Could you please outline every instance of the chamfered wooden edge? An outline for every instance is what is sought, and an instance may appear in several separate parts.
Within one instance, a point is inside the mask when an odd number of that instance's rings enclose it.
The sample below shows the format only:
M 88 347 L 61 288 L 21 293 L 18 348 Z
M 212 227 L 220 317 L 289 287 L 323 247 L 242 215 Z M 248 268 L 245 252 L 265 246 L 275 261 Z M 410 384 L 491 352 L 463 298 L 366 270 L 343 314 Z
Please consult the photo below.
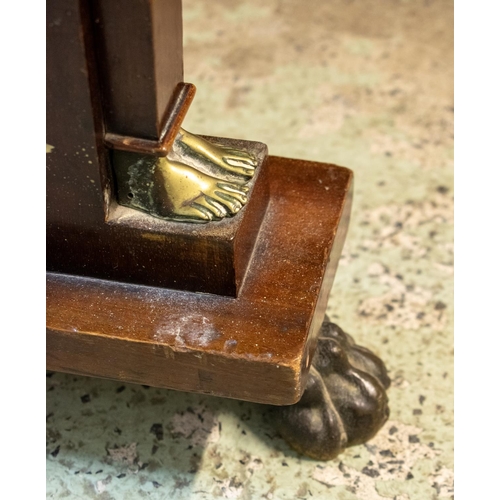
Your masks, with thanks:
M 47 369 L 214 395 L 276 405 L 288 405 L 298 401 L 303 391 L 348 224 L 352 194 L 352 171 L 333 165 L 270 156 L 270 200 L 241 291 L 238 298 L 178 291 L 49 273 L 47 280 Z

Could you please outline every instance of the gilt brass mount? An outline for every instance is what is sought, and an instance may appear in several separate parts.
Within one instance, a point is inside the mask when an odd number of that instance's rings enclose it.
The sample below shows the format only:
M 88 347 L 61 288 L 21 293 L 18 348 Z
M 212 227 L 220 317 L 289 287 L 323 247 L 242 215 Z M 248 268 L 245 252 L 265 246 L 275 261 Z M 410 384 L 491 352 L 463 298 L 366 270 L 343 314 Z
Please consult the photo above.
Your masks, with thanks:
M 117 150 L 113 151 L 113 164 L 117 185 L 118 204 L 143 211 L 158 218 L 188 222 L 207 222 L 235 216 L 248 201 L 249 182 L 253 176 L 258 163 L 253 153 L 214 143 L 180 128 L 168 156 L 155 156 Z

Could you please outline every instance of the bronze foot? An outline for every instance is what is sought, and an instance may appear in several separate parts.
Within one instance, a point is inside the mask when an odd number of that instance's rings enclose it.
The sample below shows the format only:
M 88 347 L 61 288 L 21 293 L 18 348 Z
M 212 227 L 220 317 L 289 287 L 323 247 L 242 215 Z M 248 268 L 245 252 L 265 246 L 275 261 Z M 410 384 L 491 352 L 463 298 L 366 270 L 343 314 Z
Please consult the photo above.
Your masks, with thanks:
M 326 317 L 319 334 L 317 350 L 312 362 L 308 383 L 300 401 L 294 405 L 275 408 L 274 413 L 277 423 L 277 430 L 290 446 L 300 453 L 319 460 L 333 459 L 347 447 L 364 443 L 373 437 L 388 419 L 389 414 L 388 399 L 385 391 L 390 386 L 390 380 L 383 362 L 369 350 L 355 344 L 354 339 Z
M 257 165 L 257 160 L 252 154 L 246 151 L 228 147 L 210 142 L 181 128 L 179 133 L 174 142 L 174 151 L 178 151 L 181 157 L 190 157 L 194 156 L 204 164 L 205 169 L 215 177 L 222 179 L 229 180 L 234 177 L 228 177 L 228 174 L 234 174 L 243 177 L 240 182 L 245 182 L 254 175 L 255 169 Z
M 113 151 L 113 163 L 116 180 L 118 204 L 143 211 L 160 218 L 186 222 L 207 222 L 233 216 L 248 202 L 249 183 L 255 172 L 258 162 L 252 153 L 214 143 L 181 129 L 167 157 L 158 157 L 123 151 Z
M 156 166 L 155 177 L 158 181 L 158 191 L 162 189 L 161 199 L 162 213 L 173 218 L 199 219 L 208 221 L 218 219 L 236 214 L 247 201 L 248 187 L 228 181 L 224 181 L 208 175 L 179 162 L 171 161 L 167 158 L 159 158 Z

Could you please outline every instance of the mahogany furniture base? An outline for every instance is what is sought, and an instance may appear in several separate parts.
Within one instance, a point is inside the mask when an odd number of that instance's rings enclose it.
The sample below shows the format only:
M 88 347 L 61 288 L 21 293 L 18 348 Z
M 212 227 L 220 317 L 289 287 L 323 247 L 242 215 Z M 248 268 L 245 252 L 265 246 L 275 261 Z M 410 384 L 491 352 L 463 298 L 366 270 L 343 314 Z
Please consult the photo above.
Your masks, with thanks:
M 267 165 L 269 177 L 270 200 L 238 298 L 149 287 L 76 276 L 48 273 L 47 284 L 47 369 L 186 391 L 198 392 L 274 405 L 290 405 L 299 400 L 306 385 L 310 366 L 347 229 L 352 195 L 352 171 L 333 165 L 270 156 Z

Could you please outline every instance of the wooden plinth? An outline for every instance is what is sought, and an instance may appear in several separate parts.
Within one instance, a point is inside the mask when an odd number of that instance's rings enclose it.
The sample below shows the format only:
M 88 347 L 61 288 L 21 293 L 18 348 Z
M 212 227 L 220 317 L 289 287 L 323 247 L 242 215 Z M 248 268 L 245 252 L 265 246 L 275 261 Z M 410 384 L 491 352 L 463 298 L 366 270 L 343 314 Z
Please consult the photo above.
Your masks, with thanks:
M 113 204 L 107 223 L 113 229 L 124 229 L 130 234 L 126 242 L 129 258 L 117 275 L 116 280 L 188 291 L 210 293 L 236 297 L 244 276 L 269 199 L 269 190 L 266 165 L 267 155 L 267 146 L 261 143 L 232 139 L 205 137 L 209 141 L 252 153 L 258 162 L 255 174 L 247 185 L 249 189 L 249 202 L 233 217 L 229 217 L 213 223 L 200 223 L 178 222 L 163 220 L 135 209 Z M 155 157 L 147 157 L 128 152 L 116 151 L 114 165 L 118 201 L 124 202 L 131 187 L 127 185 L 131 165 L 142 173 L 142 185 L 154 182 L 153 175 L 143 164 L 137 164 L 138 160 L 156 161 Z M 186 164 L 202 170 L 195 157 L 181 160 Z M 150 195 L 146 192 L 141 193 L 134 192 L 134 201 L 142 194 L 145 202 Z M 108 273 L 111 266 L 109 260 L 100 273 Z M 95 274 L 94 277 L 103 277 L 107 274 Z M 114 250 L 115 259 L 118 252 Z
M 352 171 L 333 165 L 269 156 L 270 200 L 238 298 L 142 286 L 60 274 L 49 273 L 47 283 L 47 369 L 119 380 L 186 391 L 198 392 L 268 404 L 283 405 L 295 403 L 301 396 L 346 233 L 352 197 Z

